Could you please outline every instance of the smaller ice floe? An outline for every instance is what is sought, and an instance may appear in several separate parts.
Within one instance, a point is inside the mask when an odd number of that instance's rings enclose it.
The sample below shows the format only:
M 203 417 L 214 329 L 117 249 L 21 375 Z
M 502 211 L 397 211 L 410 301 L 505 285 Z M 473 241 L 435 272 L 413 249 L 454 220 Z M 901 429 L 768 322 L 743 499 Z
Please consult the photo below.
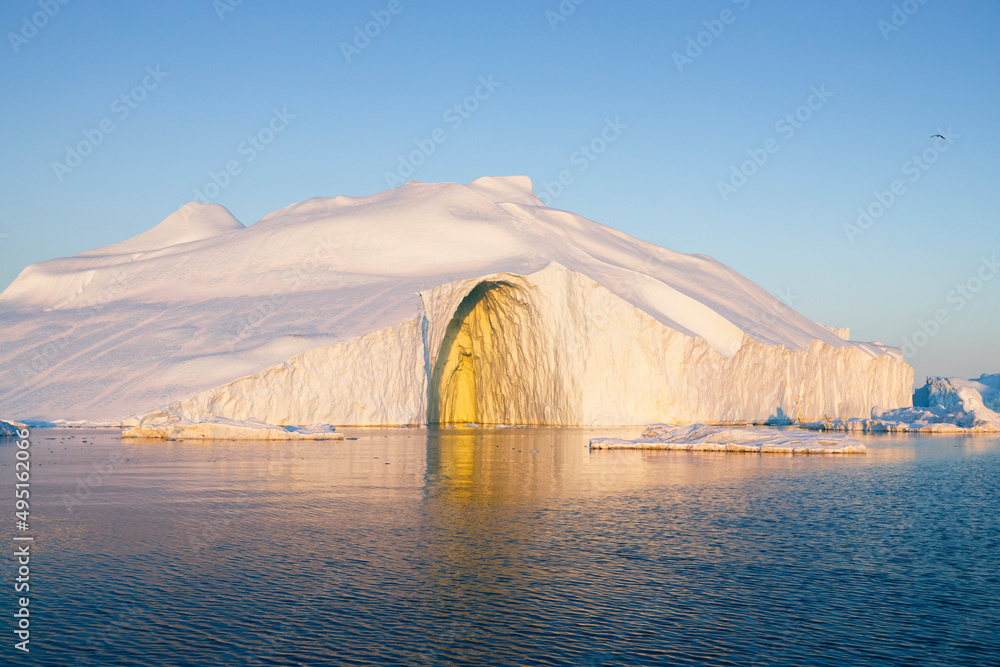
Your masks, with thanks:
M 0 420 L 0 437 L 9 436 L 18 436 L 18 431 L 27 428 L 24 424 L 17 422 Z
M 866 454 L 866 446 L 854 438 L 844 435 L 831 436 L 793 430 L 729 428 L 699 424 L 680 426 L 656 424 L 647 427 L 640 438 L 633 440 L 613 438 L 595 438 L 590 441 L 591 449 L 651 449 L 761 453 L 775 453 L 805 455 L 824 454 Z
M 980 378 L 971 380 L 939 377 L 928 378 L 926 384 L 913 394 L 913 406 L 894 410 L 883 410 L 874 407 L 870 418 L 858 418 L 801 424 L 809 429 L 829 431 L 890 432 L 952 433 L 1000 432 L 1000 374 L 989 375 L 983 374 Z
M 305 426 L 281 426 L 255 421 L 241 421 L 217 418 L 199 422 L 180 420 L 157 424 L 142 424 L 124 429 L 122 434 L 124 438 L 156 438 L 169 440 L 192 439 L 252 440 L 344 440 L 344 435 L 329 425 L 317 424 Z
M 48 427 L 75 428 L 114 428 L 120 426 L 120 422 L 104 420 L 97 421 L 93 420 L 71 420 L 57 419 L 50 422 L 45 422 L 44 425 Z

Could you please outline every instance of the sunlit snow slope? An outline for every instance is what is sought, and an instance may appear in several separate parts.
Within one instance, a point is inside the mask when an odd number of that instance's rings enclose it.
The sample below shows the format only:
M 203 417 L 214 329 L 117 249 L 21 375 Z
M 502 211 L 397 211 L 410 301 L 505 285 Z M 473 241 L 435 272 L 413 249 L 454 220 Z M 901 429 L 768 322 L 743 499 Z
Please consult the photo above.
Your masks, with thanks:
M 707 256 L 682 254 L 643 242 L 571 213 L 543 206 L 526 177 L 482 178 L 469 184 L 415 182 L 369 197 L 314 198 L 271 213 L 246 229 L 219 204 L 188 204 L 145 233 L 113 245 L 30 266 L 0 295 L 0 362 L 4 369 L 0 417 L 115 421 L 129 417 L 258 419 L 277 424 L 414 424 L 437 422 L 584 424 L 841 418 L 869 415 L 871 408 L 909 406 L 913 372 L 894 348 L 845 341 L 835 331 L 800 316 L 745 278 Z

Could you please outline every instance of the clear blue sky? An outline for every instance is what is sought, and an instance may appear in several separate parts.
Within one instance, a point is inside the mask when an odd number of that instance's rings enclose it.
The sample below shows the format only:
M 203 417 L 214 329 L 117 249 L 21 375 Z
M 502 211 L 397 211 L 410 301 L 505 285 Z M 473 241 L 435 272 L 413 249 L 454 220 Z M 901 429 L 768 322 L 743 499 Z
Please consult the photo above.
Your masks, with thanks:
M 804 315 L 831 325 L 851 326 L 853 338 L 901 345 L 926 327 L 909 356 L 918 376 L 1000 373 L 1000 274 L 983 259 L 1000 253 L 998 165 L 1000 144 L 1000 4 L 992 0 L 827 1 L 749 0 L 611 2 L 607 0 L 513 2 L 267 2 L 256 0 L 109 3 L 8 0 L 0 6 L 2 90 L 0 136 L 0 286 L 5 286 L 28 264 L 115 242 L 147 230 L 202 190 L 248 225 L 277 208 L 314 196 L 363 195 L 387 189 L 387 176 L 421 142 L 435 147 L 407 179 L 467 182 L 484 175 L 527 174 L 541 193 L 566 170 L 572 180 L 551 203 L 674 250 L 712 255 L 783 298 Z M 379 16 L 386 23 L 369 42 L 345 56 L 343 46 Z M 878 191 L 887 207 L 849 239 L 844 225 L 857 224 L 859 206 L 879 212 Z M 203 190 L 230 160 L 240 169 L 223 188 Z M 450 109 L 478 91 L 481 96 L 462 117 Z M 731 171 L 756 155 L 745 183 Z M 576 153 L 592 142 L 601 155 Z M 84 157 L 66 155 L 83 141 Z M 257 134 L 260 150 L 245 141 Z

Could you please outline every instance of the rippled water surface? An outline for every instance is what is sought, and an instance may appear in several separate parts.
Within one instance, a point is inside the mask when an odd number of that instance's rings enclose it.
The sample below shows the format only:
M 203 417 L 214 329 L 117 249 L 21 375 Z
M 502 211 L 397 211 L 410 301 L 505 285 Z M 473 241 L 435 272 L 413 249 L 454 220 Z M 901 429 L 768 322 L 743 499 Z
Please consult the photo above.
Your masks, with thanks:
M 36 429 L 33 433 L 31 656 L 16 656 L 10 620 L 0 659 L 40 665 L 838 665 L 999 665 L 1000 650 L 1000 437 L 868 437 L 868 456 L 836 457 L 587 450 L 588 438 L 598 435 L 636 436 L 633 430 L 545 429 L 476 430 L 344 429 L 358 439 L 339 442 L 123 442 L 114 430 Z M 4 496 L 11 518 L 4 523 L 5 544 L 12 545 L 14 440 L 0 440 Z M 3 570 L 5 588 L 13 579 L 8 545 Z M 14 593 L 8 588 L 6 608 L 14 610 Z

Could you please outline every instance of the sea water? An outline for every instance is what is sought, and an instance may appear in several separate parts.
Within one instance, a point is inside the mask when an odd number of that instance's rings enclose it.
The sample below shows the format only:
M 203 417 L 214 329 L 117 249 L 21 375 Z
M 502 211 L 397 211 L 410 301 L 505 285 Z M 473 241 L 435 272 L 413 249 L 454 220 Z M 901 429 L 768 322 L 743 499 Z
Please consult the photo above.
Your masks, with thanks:
M 18 534 L 14 517 L 15 439 L 0 439 L 0 477 L 9 516 L 4 524 L 5 664 L 70 665 L 969 665 L 1000 665 L 1000 437 L 860 436 L 870 448 L 866 456 L 803 456 L 654 451 L 589 451 L 589 437 L 636 437 L 641 429 L 343 429 L 351 440 L 303 442 L 123 441 L 116 430 L 38 428 L 31 431 L 30 530 Z M 30 535 L 30 655 L 15 650 L 14 534 Z

